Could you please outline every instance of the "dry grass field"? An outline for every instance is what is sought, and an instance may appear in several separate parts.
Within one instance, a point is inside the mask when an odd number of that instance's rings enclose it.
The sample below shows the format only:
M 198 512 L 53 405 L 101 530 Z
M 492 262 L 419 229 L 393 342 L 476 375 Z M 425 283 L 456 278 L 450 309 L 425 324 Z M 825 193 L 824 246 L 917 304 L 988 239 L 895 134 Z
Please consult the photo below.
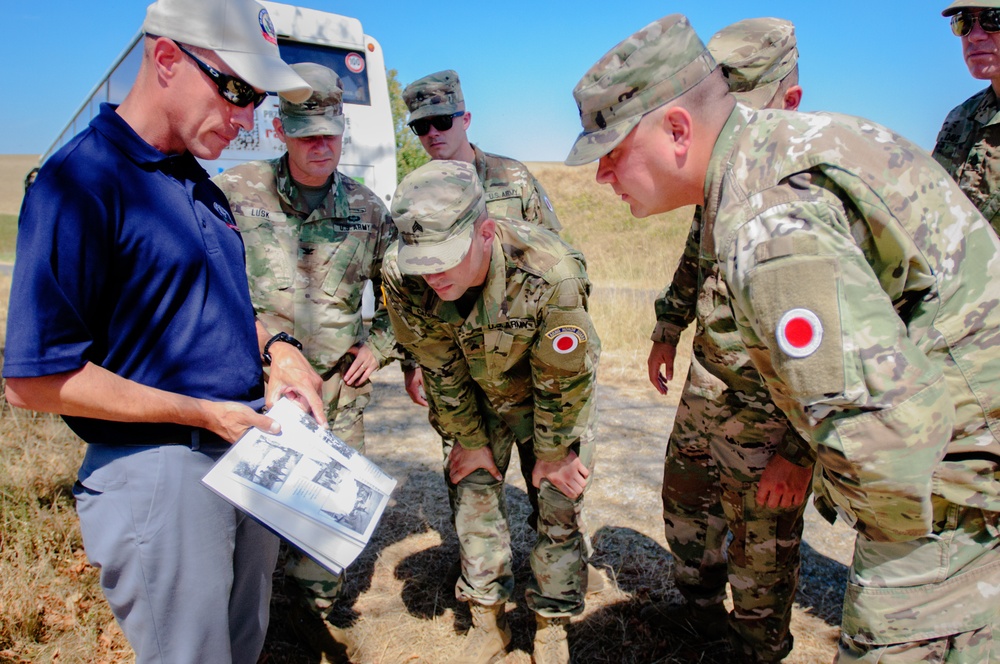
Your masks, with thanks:
M 663 540 L 658 481 L 676 399 L 656 396 L 646 379 L 645 361 L 653 319 L 652 300 L 671 275 L 685 236 L 689 212 L 636 221 L 610 190 L 593 184 L 593 167 L 571 169 L 554 163 L 529 164 L 548 191 L 564 225 L 564 237 L 584 252 L 595 289 L 591 306 L 604 348 L 600 393 L 602 416 L 599 458 L 586 512 L 596 551 L 594 562 L 610 578 L 607 590 L 588 598 L 586 612 L 573 620 L 570 631 L 574 661 L 582 663 L 729 662 L 722 642 L 703 643 L 689 634 L 658 632 L 639 620 L 639 611 L 652 600 L 679 599 L 668 578 L 672 559 Z M 83 446 L 57 418 L 11 409 L 0 396 L 0 664 L 39 662 L 120 664 L 134 659 L 100 594 L 96 571 L 86 563 L 70 492 Z M 371 543 L 350 570 L 345 596 L 332 619 L 354 639 L 351 661 L 367 664 L 439 663 L 457 653 L 470 616 L 444 579 L 457 551 L 440 471 L 440 447 L 421 409 L 408 402 L 395 366 L 379 373 L 368 417 L 368 454 L 400 483 Z M 832 660 L 852 534 L 843 527 L 831 528 L 808 512 L 802 578 L 793 619 L 796 646 L 786 662 L 800 664 Z M 516 632 L 507 664 L 530 662 L 532 620 L 523 600 L 533 533 L 524 524 L 528 506 L 522 478 L 512 470 L 507 495 L 511 517 L 516 589 L 507 608 Z M 290 630 L 281 569 L 276 570 L 271 629 L 261 661 L 271 664 L 317 663 Z M 9 278 L 0 273 L 0 350 L 2 346 Z M 18 173 L 17 157 L 0 157 L 0 183 Z M 18 210 L 13 200 L 0 200 L 0 214 Z M 670 391 L 679 394 L 679 377 Z

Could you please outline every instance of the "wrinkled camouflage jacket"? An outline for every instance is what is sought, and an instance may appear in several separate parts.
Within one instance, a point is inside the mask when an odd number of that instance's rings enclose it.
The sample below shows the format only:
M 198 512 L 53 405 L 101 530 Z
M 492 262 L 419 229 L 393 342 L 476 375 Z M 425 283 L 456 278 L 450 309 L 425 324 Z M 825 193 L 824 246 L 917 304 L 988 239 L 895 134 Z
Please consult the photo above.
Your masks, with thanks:
M 520 220 L 498 220 L 489 271 L 483 290 L 468 316 L 460 315 L 454 302 L 442 301 L 422 278 L 399 274 L 395 247 L 387 253 L 384 266 L 384 285 L 388 307 L 398 340 L 422 366 L 432 425 L 443 436 L 472 450 L 490 443 L 490 421 L 499 417 L 522 443 L 532 444 L 539 460 L 560 460 L 596 420 L 596 372 L 600 344 L 587 309 L 590 290 L 583 255 L 562 243 L 556 235 Z
M 388 316 L 380 297 L 376 297 L 376 307 L 369 334 L 365 334 L 361 306 L 365 282 L 372 281 L 376 295 L 380 293 L 382 260 L 386 249 L 396 238 L 396 230 L 386 209 L 376 195 L 361 184 L 336 171 L 328 198 L 311 213 L 288 173 L 287 155 L 277 159 L 246 162 L 222 173 L 213 179 L 228 197 L 246 246 L 248 278 L 254 307 L 266 329 L 286 331 L 304 344 L 303 352 L 321 376 L 329 373 L 351 347 L 363 340 L 382 366 L 399 357 Z
M 933 155 L 945 168 L 980 211 L 991 223 L 995 231 L 1000 235 L 1000 103 L 991 86 L 949 112 L 938 135 Z
M 946 172 L 920 147 L 868 120 L 823 113 L 759 112 L 737 105 L 716 143 L 705 184 L 705 231 L 711 238 L 742 338 L 778 405 L 816 449 L 821 470 L 817 491 L 828 516 L 833 508 L 862 534 L 878 540 L 906 540 L 931 532 L 931 493 L 956 503 L 1000 512 L 1000 271 L 1000 240 Z
M 520 219 L 536 224 L 558 233 L 562 229 L 548 195 L 541 185 L 521 162 L 506 157 L 484 152 L 472 144 L 475 156 L 474 165 L 484 188 L 489 216 L 495 219 L 499 218 Z

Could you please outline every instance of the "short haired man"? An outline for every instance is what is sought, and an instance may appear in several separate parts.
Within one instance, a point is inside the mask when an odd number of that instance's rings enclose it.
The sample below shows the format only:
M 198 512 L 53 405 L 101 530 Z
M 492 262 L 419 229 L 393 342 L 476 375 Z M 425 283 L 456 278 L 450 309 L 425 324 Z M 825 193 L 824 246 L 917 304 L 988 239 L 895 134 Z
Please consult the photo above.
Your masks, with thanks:
M 281 61 L 272 24 L 264 6 L 250 0 L 158 0 L 147 8 L 141 65 L 135 83 L 120 106 L 104 105 L 88 127 L 45 163 L 22 205 L 4 365 L 8 400 L 16 406 L 60 414 L 88 446 L 74 491 L 87 556 L 99 570 L 105 595 L 139 662 L 256 662 L 263 645 L 278 538 L 200 483 L 217 458 L 251 425 L 276 431 L 277 424 L 256 411 L 264 402 L 261 357 L 271 365 L 267 404 L 287 392 L 304 403 L 323 422 L 318 377 L 290 340 L 273 336 L 254 317 L 243 265 L 243 246 L 225 198 L 195 159 L 215 159 L 241 129 L 252 128 L 254 106 L 272 89 L 302 100 L 310 87 Z
M 938 135 L 933 155 L 945 168 L 980 211 L 991 223 L 995 231 L 1000 235 L 1000 102 L 997 95 L 1000 90 L 1000 0 L 955 0 L 941 14 L 951 18 L 952 32 L 960 37 L 963 55 L 970 74 L 976 79 L 989 81 L 989 86 L 952 110 L 946 118 Z
M 719 270 L 702 237 L 702 212 L 699 206 L 673 281 L 655 302 L 657 321 L 648 363 L 650 382 L 665 395 L 681 333 L 694 320 L 696 327 L 690 369 L 675 416 L 666 455 L 662 491 L 666 539 L 675 560 L 671 571 L 685 604 L 655 604 L 644 611 L 644 617 L 685 626 L 705 634 L 718 634 L 726 623 L 726 581 L 729 577 L 733 600 L 730 635 L 737 650 L 752 661 L 778 662 L 792 650 L 792 636 L 789 629 L 797 581 L 804 508 L 812 473 L 811 452 L 773 402 L 740 339 Z M 803 94 L 798 82 L 798 54 L 793 23 L 776 17 L 741 20 L 715 33 L 707 48 L 719 64 L 736 99 L 750 107 L 796 110 Z M 775 453 L 779 446 L 789 446 L 796 464 Z
M 1000 239 L 935 160 L 911 142 L 870 121 L 836 114 L 753 110 L 735 103 L 724 77 L 684 16 L 674 14 L 653 22 L 615 47 L 587 72 L 574 91 L 584 128 L 567 161 L 573 165 L 599 159 L 597 182 L 610 184 L 639 218 L 690 204 L 704 204 L 704 236 L 710 239 L 743 344 L 778 404 L 817 454 L 817 505 L 828 517 L 837 513 L 858 531 L 846 595 L 840 645 L 840 661 L 990 660 L 1000 616 L 994 588 L 1000 587 L 1000 445 L 996 404 L 1000 402 L 1000 299 L 992 286 L 1000 277 Z M 623 90 L 632 92 L 626 103 L 618 103 Z
M 323 379 L 322 395 L 330 430 L 353 448 L 364 451 L 364 410 L 371 400 L 371 373 L 398 357 L 389 319 L 383 301 L 379 298 L 368 330 L 362 318 L 362 294 L 369 281 L 380 294 L 382 257 L 397 235 L 385 206 L 370 189 L 339 172 L 345 129 L 342 82 L 334 70 L 315 63 L 299 63 L 291 66 L 313 89 L 313 94 L 300 104 L 281 97 L 278 116 L 272 121 L 275 133 L 286 146 L 285 154 L 273 160 L 250 161 L 232 168 L 213 178 L 227 196 L 245 243 L 251 296 L 258 317 L 270 328 L 290 334 L 303 343 L 303 353 Z M 296 582 L 308 611 L 304 613 L 296 600 L 296 623 L 320 652 L 339 649 L 322 634 L 327 630 L 342 642 L 345 636 L 325 621 L 342 586 L 342 575 L 332 574 L 301 553 L 291 551 L 285 573 Z
M 458 74 L 453 70 L 444 70 L 421 78 L 407 85 L 403 91 L 403 98 L 409 111 L 409 125 L 432 160 L 462 160 L 473 164 L 485 190 L 489 214 L 494 218 L 523 219 L 557 232 L 562 228 L 546 192 L 523 163 L 510 158 L 484 152 L 469 141 L 467 134 L 472 115 L 466 108 Z
M 537 489 L 540 514 L 537 540 L 531 555 L 533 578 L 527 590 L 527 605 L 537 616 L 534 662 L 570 662 L 565 628 L 570 617 L 583 611 L 587 580 L 585 543 L 581 526 L 583 497 L 593 466 L 598 340 L 587 310 L 590 287 L 582 256 L 549 231 L 519 220 L 496 220 L 489 216 L 482 186 L 473 165 L 461 161 L 431 161 L 402 179 L 390 209 L 401 236 L 396 248 L 386 254 L 383 271 L 387 303 L 397 338 L 423 369 L 431 423 L 444 440 L 445 474 L 460 545 L 462 572 L 455 589 L 458 599 L 471 603 L 473 627 L 456 662 L 490 662 L 503 655 L 511 636 L 503 608 L 513 589 L 512 563 L 504 493 L 504 477 L 515 442 L 531 447 L 535 459 L 531 490 Z

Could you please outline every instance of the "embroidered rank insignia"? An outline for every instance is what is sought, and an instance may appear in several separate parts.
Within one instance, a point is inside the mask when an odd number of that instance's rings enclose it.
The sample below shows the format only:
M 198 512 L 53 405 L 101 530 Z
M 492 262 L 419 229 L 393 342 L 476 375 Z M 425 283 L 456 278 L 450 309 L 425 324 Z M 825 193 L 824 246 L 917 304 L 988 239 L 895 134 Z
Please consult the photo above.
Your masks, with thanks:
M 784 313 L 777 324 L 775 336 L 779 347 L 784 353 L 793 358 L 804 358 L 814 353 L 819 347 L 822 341 L 823 333 L 823 326 L 821 321 L 815 313 L 805 308 L 793 308 Z
M 580 327 L 573 325 L 567 325 L 554 328 L 545 333 L 545 337 L 551 341 L 553 350 L 560 354 L 568 354 L 575 350 L 582 343 L 586 342 L 588 338 L 586 332 Z

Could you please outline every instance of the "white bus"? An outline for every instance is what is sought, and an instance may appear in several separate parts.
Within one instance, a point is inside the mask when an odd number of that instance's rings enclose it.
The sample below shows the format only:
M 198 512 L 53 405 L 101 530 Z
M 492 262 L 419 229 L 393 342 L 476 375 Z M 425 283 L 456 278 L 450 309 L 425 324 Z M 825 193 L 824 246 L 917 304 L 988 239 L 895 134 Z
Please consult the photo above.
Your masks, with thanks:
M 369 187 L 388 204 L 396 187 L 395 142 L 383 52 L 377 41 L 364 33 L 359 20 L 327 12 L 264 1 L 277 33 L 281 56 L 287 63 L 316 62 L 336 71 L 344 83 L 345 118 L 347 127 L 339 170 Z M 133 39 L 94 88 L 58 137 L 41 158 L 42 164 L 64 144 L 86 127 L 103 102 L 120 104 L 135 81 L 141 59 L 141 32 Z M 253 131 L 242 132 L 214 162 L 202 161 L 203 166 L 213 175 L 227 168 L 252 159 L 275 158 L 284 152 L 283 146 L 274 134 L 272 120 L 277 116 L 278 98 L 272 94 L 256 110 Z

